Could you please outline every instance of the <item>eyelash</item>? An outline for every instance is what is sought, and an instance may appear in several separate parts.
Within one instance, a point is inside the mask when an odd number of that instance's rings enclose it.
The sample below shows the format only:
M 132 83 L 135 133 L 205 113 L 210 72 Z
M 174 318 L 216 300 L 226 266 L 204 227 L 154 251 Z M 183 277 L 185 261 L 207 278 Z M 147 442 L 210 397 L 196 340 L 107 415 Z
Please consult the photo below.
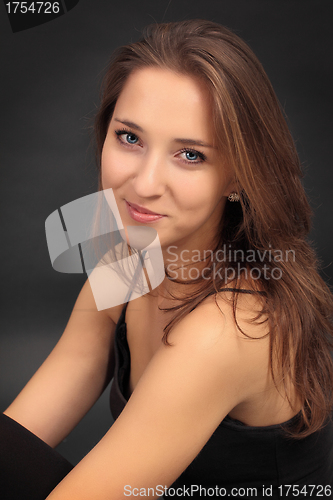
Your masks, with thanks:
M 198 164 L 206 161 L 207 158 L 206 157 L 203 153 L 198 151 L 194 149 L 188 148 L 184 148 L 178 153 L 193 153 L 197 155 L 201 159 L 192 161 L 188 160 L 181 160 L 184 161 L 185 163 L 192 164 Z
M 193 165 L 194 164 L 198 164 L 203 162 L 207 159 L 205 154 L 194 149 L 188 148 L 184 148 L 177 154 L 188 153 L 192 153 L 196 154 L 199 158 L 201 160 L 192 160 L 194 161 L 186 160 L 182 159 L 181 161 L 187 164 Z M 138 138 L 138 142 L 139 141 L 139 137 L 134 133 L 129 130 L 125 129 L 121 129 L 119 130 L 115 130 L 116 137 L 119 142 L 127 147 L 131 147 L 136 145 L 139 143 L 130 144 L 132 143 L 124 142 L 121 138 L 122 135 L 132 135 Z
M 121 144 L 126 147 L 131 147 L 137 145 L 138 143 L 131 144 L 121 139 L 121 136 L 124 135 L 132 135 L 138 138 L 139 139 L 137 135 L 130 131 L 125 129 L 120 129 L 122 130 L 115 130 L 116 138 L 120 143 Z

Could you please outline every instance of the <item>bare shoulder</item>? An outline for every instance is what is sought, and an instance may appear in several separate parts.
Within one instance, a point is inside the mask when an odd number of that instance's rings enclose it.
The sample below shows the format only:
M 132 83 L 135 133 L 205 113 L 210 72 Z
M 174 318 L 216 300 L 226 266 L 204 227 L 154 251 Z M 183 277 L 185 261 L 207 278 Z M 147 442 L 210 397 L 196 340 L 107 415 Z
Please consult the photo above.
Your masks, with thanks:
M 269 335 L 269 319 L 267 313 L 264 311 L 266 299 L 262 291 L 247 285 L 247 288 L 241 288 L 239 292 L 234 293 L 227 290 L 222 290 L 214 296 L 214 300 L 221 313 L 228 318 L 228 324 L 234 326 L 235 330 L 245 338 L 263 339 Z
M 81 313 L 92 314 L 97 317 L 101 319 L 110 320 L 116 325 L 122 312 L 124 305 L 122 304 L 106 309 L 102 310 L 98 310 L 96 304 L 92 290 L 88 279 L 87 279 L 80 292 L 77 299 L 73 309 L 73 313 Z
M 56 352 L 60 348 L 70 349 L 71 355 L 76 355 L 77 352 L 85 352 L 85 355 L 93 356 L 97 349 L 109 349 L 113 341 L 116 325 L 121 312 L 121 306 L 103 310 L 98 310 L 89 281 L 87 280 L 80 291 L 65 329 L 56 347 Z
M 238 390 L 238 404 L 252 398 L 254 394 L 263 390 L 269 376 L 269 365 L 270 347 L 268 322 L 264 316 L 259 321 L 253 321 L 262 307 L 260 298 L 255 295 L 240 294 L 235 312 L 233 306 L 232 293 L 227 292 L 214 295 L 207 298 L 175 326 L 169 336 L 170 344 L 183 345 L 184 355 L 201 358 L 203 362 L 219 373 L 222 379 L 232 378 L 234 390 Z
M 193 336 L 206 338 L 208 342 L 216 340 L 218 338 L 241 339 L 245 340 L 249 338 L 258 339 L 263 339 L 268 337 L 269 331 L 268 318 L 266 314 L 262 312 L 264 303 L 264 299 L 261 295 L 253 293 L 238 293 L 234 299 L 234 294 L 229 291 L 222 291 L 208 297 L 203 301 L 179 323 L 179 328 L 175 329 L 175 334 L 170 333 L 170 339 L 180 335 L 180 331 L 184 336 L 186 331 L 191 332 Z

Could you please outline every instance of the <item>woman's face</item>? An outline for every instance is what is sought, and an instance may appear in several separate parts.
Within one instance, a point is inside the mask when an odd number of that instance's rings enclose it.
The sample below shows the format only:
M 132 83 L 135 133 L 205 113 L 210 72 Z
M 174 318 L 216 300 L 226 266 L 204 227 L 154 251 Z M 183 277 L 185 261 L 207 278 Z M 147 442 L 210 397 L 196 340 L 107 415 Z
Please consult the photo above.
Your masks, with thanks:
M 154 68 L 138 69 L 130 75 L 117 101 L 102 151 L 101 170 L 103 189 L 112 188 L 124 226 L 134 226 L 149 225 L 156 229 L 163 249 L 173 245 L 181 249 L 199 250 L 210 247 L 216 234 L 227 197 L 233 189 L 233 177 L 217 150 L 212 121 L 212 113 L 208 91 L 199 80 L 166 69 Z

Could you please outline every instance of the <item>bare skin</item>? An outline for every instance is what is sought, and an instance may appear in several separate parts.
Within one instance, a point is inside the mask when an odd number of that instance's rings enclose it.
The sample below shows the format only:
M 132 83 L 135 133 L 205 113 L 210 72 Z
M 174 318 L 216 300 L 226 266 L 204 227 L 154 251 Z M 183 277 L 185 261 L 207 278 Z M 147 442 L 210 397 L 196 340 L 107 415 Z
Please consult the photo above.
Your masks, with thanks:
M 200 451 L 224 417 L 229 415 L 249 425 L 270 425 L 284 422 L 293 416 L 298 408 L 291 408 L 282 390 L 278 391 L 271 378 L 269 366 L 269 340 L 267 324 L 248 324 L 260 306 L 255 296 L 241 296 L 237 308 L 238 325 L 255 340 L 248 340 L 235 324 L 228 293 L 220 292 L 217 297 L 210 296 L 177 324 L 169 335 L 170 347 L 162 343 L 163 329 L 172 314 L 162 312 L 157 308 L 172 305 L 167 292 L 174 284 L 167 279 L 152 293 L 129 303 L 126 314 L 129 347 L 131 354 L 131 371 L 128 392 L 131 396 L 125 408 L 111 428 L 98 444 L 49 495 L 50 500 L 100 500 L 124 498 L 124 486 L 143 488 L 172 484 Z M 234 177 L 216 151 L 211 119 L 210 98 L 200 81 L 165 70 L 150 68 L 135 72 L 130 77 L 118 100 L 110 125 L 102 156 L 102 187 L 113 189 L 124 225 L 141 225 L 130 216 L 127 201 L 164 216 L 152 224 L 158 232 L 167 266 L 169 245 L 176 246 L 177 266 L 181 266 L 181 251 L 211 248 L 227 197 L 234 188 Z M 53 446 L 65 437 L 97 399 L 112 376 L 113 364 L 113 336 L 123 306 L 97 312 L 88 281 L 81 291 L 67 327 L 57 346 L 6 413 Z
M 255 311 L 260 309 L 259 300 L 247 295 L 240 297 L 238 301 L 237 320 L 240 327 L 246 334 L 259 340 L 249 340 L 239 330 L 235 324 L 232 308 L 230 292 L 221 292 L 218 296 L 216 305 L 215 297 L 210 297 L 201 304 L 201 316 L 206 319 L 202 324 L 202 329 L 207 330 L 207 317 L 211 318 L 208 324 L 218 332 L 227 327 L 229 333 L 234 335 L 245 344 L 250 344 L 246 347 L 251 355 L 251 363 L 258 363 L 262 371 L 253 395 L 249 400 L 243 402 L 229 412 L 229 416 L 251 426 L 263 426 L 281 423 L 291 418 L 295 413 L 286 399 L 282 383 L 276 388 L 268 368 L 269 336 L 263 338 L 268 330 L 267 326 L 250 325 L 249 321 L 254 315 Z M 174 313 L 170 312 L 159 311 L 156 305 L 158 298 L 146 296 L 129 303 L 126 313 L 127 339 L 131 355 L 131 371 L 128 392 L 132 393 L 149 363 L 161 345 L 164 328 Z M 161 299 L 160 303 L 162 308 L 174 305 L 174 300 Z M 279 381 L 278 375 L 275 381 Z

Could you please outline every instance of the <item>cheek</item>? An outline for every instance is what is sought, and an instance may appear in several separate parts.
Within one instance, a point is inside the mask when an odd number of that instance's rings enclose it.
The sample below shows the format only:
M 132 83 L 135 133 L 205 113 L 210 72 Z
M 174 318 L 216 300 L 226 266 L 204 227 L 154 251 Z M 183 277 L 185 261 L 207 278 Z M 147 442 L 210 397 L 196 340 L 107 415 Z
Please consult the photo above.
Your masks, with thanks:
M 182 182 L 178 182 L 182 189 L 178 189 L 178 199 L 184 211 L 194 211 L 202 213 L 204 217 L 206 212 L 211 212 L 219 203 L 223 195 L 223 184 L 220 177 L 212 173 L 212 175 L 197 176 L 192 178 L 188 178 Z
M 129 176 L 128 168 L 123 160 L 121 155 L 112 149 L 105 146 L 103 149 L 101 157 L 101 177 L 102 185 L 103 189 L 111 188 L 115 189 L 124 183 Z

